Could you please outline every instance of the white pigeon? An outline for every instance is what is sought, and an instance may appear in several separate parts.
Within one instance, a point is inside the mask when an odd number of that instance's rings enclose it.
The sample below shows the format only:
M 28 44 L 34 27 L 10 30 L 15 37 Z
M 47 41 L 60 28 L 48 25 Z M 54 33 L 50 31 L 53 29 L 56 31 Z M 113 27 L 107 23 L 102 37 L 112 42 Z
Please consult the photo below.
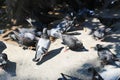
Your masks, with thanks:
M 43 31 L 43 35 L 42 33 L 41 37 L 38 42 L 36 47 L 36 51 L 35 58 L 32 60 L 35 62 L 41 61 L 44 55 L 46 55 L 50 46 L 51 42 L 49 39 L 49 37 L 47 33 L 47 28 L 44 28 Z

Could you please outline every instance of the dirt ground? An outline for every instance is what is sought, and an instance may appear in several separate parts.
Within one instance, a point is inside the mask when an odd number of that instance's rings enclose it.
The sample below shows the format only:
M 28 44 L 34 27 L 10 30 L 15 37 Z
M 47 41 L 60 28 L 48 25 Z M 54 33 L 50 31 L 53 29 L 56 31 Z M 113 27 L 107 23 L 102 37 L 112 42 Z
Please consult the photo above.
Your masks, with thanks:
M 113 53 L 118 55 L 119 57 L 120 51 L 120 26 L 116 27 L 118 28 L 117 32 L 113 33 L 111 36 L 111 37 L 105 39 L 105 42 L 98 41 L 94 40 L 90 34 L 91 30 L 92 27 L 98 26 L 99 21 L 96 18 L 92 19 L 88 19 L 84 24 L 85 29 L 76 31 L 81 33 L 81 35 L 76 35 L 77 38 L 82 41 L 86 49 L 88 49 L 88 51 L 81 52 L 77 51 L 79 52 L 68 50 L 67 52 L 63 51 L 65 50 L 64 47 L 66 47 L 62 44 L 60 39 L 57 39 L 56 41 L 51 44 L 48 55 L 47 54 L 39 64 L 38 62 L 38 64 L 32 61 L 35 55 L 35 51 L 29 50 L 24 50 L 20 47 L 16 44 L 18 43 L 7 41 L 3 41 L 6 43 L 7 47 L 7 49 L 3 51 L 8 55 L 8 59 L 10 60 L 5 71 L 3 71 L 1 70 L 0 80 L 56 80 L 61 77 L 60 73 L 68 74 L 69 75 L 80 78 L 84 80 L 89 80 L 91 79 L 90 74 L 87 73 L 87 68 L 90 66 L 99 66 L 99 62 L 96 50 L 92 47 L 95 47 L 96 44 L 103 44 L 104 46 L 108 46 Z M 1 40 L 3 40 L 2 38 Z

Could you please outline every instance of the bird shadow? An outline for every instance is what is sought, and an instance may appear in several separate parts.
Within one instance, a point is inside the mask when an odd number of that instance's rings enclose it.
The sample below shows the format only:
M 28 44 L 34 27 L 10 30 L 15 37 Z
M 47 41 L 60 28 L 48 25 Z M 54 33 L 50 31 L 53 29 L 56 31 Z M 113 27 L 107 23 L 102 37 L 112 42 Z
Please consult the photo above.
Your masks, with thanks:
M 87 61 L 83 64 L 75 68 L 68 70 L 69 75 L 72 75 L 80 79 L 85 80 L 92 80 L 91 77 L 92 79 L 92 74 L 93 73 L 89 72 L 89 68 L 93 67 L 98 71 L 100 71 L 101 68 L 99 59 L 97 58 L 93 58 L 95 59 L 91 59 Z
M 93 65 L 94 64 L 88 63 L 84 63 L 86 64 L 83 64 L 81 68 L 77 70 L 77 71 L 84 80 L 91 80 L 93 74 L 90 72 L 89 73 L 89 68 L 93 67 L 98 71 L 100 71 L 101 67 Z
M 16 63 L 11 61 L 8 61 L 8 63 L 6 67 L 4 69 L 6 72 L 12 76 L 16 76 Z
M 88 72 L 89 67 L 91 67 L 93 65 L 89 63 L 84 63 L 86 64 L 83 64 L 81 68 L 76 71 L 81 74 L 89 77 L 90 76 L 92 75 Z
M 45 62 L 59 54 L 64 47 L 60 47 L 60 48 L 53 50 L 49 52 L 48 53 L 48 54 L 44 56 L 42 60 L 40 62 L 36 63 L 36 65 L 40 65 Z

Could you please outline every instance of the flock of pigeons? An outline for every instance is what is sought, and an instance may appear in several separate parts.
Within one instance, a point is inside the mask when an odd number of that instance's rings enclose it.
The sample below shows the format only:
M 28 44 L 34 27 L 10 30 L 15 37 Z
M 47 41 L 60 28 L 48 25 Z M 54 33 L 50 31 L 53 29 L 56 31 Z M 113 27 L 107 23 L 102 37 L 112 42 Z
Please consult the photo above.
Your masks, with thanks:
M 83 45 L 84 44 L 75 37 L 70 35 L 65 34 L 67 33 L 66 32 L 70 31 L 76 28 L 74 26 L 78 20 L 80 21 L 81 19 L 78 19 L 80 15 L 82 18 L 84 14 L 89 15 L 94 15 L 94 12 L 90 10 L 86 9 L 83 9 L 81 12 L 77 13 L 71 12 L 67 14 L 66 15 L 59 23 L 55 25 L 50 29 L 44 24 L 43 24 L 40 22 L 30 18 L 26 18 L 26 21 L 32 26 L 34 27 L 32 28 L 19 28 L 11 33 L 10 35 L 9 33 L 9 37 L 18 42 L 19 46 L 23 46 L 23 49 L 27 49 L 30 46 L 35 46 L 36 54 L 35 53 L 35 58 L 32 60 L 36 62 L 41 61 L 41 60 L 43 57 L 47 52 L 50 46 L 51 42 L 50 37 L 55 38 L 55 39 L 60 38 L 63 42 L 63 44 L 67 45 L 66 49 L 67 47 L 72 50 L 78 49 L 85 50 L 86 50 Z M 76 33 L 74 34 L 78 34 L 80 33 Z
M 74 26 L 76 25 L 75 23 L 78 17 L 86 13 L 93 16 L 95 13 L 93 11 L 86 9 L 82 10 L 84 11 L 79 12 L 76 17 L 72 12 L 66 15 L 60 23 L 59 23 L 54 27 L 50 29 L 45 25 L 30 18 L 27 18 L 26 21 L 27 21 L 32 25 L 30 26 L 34 26 L 34 28 L 20 28 L 12 32 L 12 33 L 8 36 L 19 43 L 21 47 L 22 45 L 25 50 L 28 46 L 35 46 L 36 52 L 35 57 L 33 59 L 34 62 L 40 62 L 44 56 L 45 55 L 46 55 L 51 44 L 51 42 L 50 37 L 57 38 L 61 39 L 64 45 L 65 44 L 67 46 L 66 49 L 77 50 L 79 49 L 81 51 L 88 51 L 84 46 L 82 42 L 75 37 L 71 35 L 65 34 L 69 31 L 73 30 Z M 120 65 L 115 63 L 120 61 L 120 60 L 117 56 L 112 53 L 107 47 L 103 47 L 102 45 L 98 44 L 96 46 L 98 54 L 99 57 L 101 61 L 101 65 L 104 66 L 110 64 L 110 65 L 114 65 L 119 67 Z M 98 28 L 93 29 L 93 37 L 98 40 L 102 40 L 108 35 L 112 33 L 113 33 L 112 28 L 106 27 Z M 5 44 L 1 41 L 0 42 L 0 61 L 0 66 L 4 66 L 3 67 L 7 64 L 8 59 L 6 54 L 1 52 L 5 49 L 7 48 Z M 94 74 L 93 80 L 104 80 L 97 72 L 94 68 L 91 68 L 91 69 L 95 75 Z M 64 79 L 62 80 L 66 80 L 68 79 Z

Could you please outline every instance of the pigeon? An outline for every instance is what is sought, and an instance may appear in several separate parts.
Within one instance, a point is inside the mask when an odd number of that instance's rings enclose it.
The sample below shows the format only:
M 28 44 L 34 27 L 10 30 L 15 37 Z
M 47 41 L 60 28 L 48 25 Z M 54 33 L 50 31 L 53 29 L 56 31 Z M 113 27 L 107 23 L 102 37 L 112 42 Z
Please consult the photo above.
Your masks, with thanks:
M 86 51 L 85 47 L 84 47 L 82 42 L 75 37 L 70 35 L 63 34 L 59 32 L 59 38 L 61 38 L 64 45 L 66 45 L 69 49 L 74 50 Z
M 118 59 L 117 56 L 112 53 L 107 47 L 103 47 L 102 45 L 98 44 L 96 45 L 97 51 L 97 53 L 101 61 L 101 65 L 103 66 L 109 64 L 115 64 L 116 65 L 114 61 L 120 61 L 119 57 Z
M 0 41 L 0 54 L 7 48 L 6 44 L 2 41 Z
M 42 60 L 43 56 L 46 55 L 50 46 L 51 42 L 49 39 L 49 37 L 47 33 L 47 28 L 45 28 L 44 27 L 43 32 L 40 39 L 39 40 L 36 47 L 36 51 L 35 58 L 33 58 L 34 63 L 35 62 L 38 62 Z
M 0 67 L 2 67 L 2 68 L 6 66 L 8 59 L 7 54 L 3 53 L 2 52 L 7 48 L 6 44 L 2 41 L 0 41 Z
M 7 54 L 3 53 L 1 53 L 0 56 L 0 67 L 4 68 L 7 64 L 8 60 Z
M 93 32 L 93 36 L 96 40 L 101 39 L 105 36 L 104 28 L 99 28 L 101 29 L 98 29 Z
M 113 33 L 112 28 L 102 27 L 101 28 L 95 29 L 93 29 L 93 35 L 94 39 L 99 40 L 103 40 L 111 34 Z
M 68 35 L 64 35 L 62 36 L 63 42 L 63 43 L 69 47 L 69 49 L 73 50 L 78 49 L 84 49 L 83 44 L 83 43 L 76 38 L 76 37 Z
M 67 14 L 65 17 L 64 19 L 63 17 L 63 21 L 59 23 L 56 27 L 58 29 L 62 32 L 60 33 L 64 33 L 70 30 L 74 25 L 73 22 L 74 24 L 74 17 L 72 12 L 71 14 Z M 72 19 L 72 17 L 73 17 L 73 18 Z
M 18 46 L 25 46 L 22 48 L 26 48 L 25 49 L 29 46 L 35 46 L 36 43 L 38 39 L 37 39 L 35 35 L 29 32 L 23 33 L 19 33 L 15 31 L 13 31 L 14 34 L 16 39 L 17 39 L 18 44 L 20 45 Z
M 53 26 L 54 27 L 49 30 L 48 31 L 48 35 L 54 37 L 55 38 L 59 38 L 59 33 L 57 32 L 65 33 L 71 30 L 72 28 L 73 30 L 74 22 L 74 18 L 73 13 L 69 13 L 71 14 L 67 14 L 62 20 L 62 21 Z

